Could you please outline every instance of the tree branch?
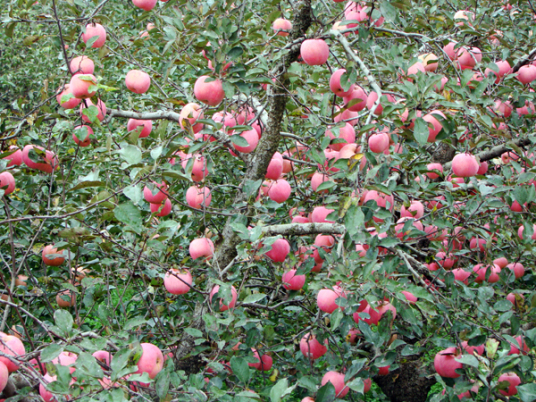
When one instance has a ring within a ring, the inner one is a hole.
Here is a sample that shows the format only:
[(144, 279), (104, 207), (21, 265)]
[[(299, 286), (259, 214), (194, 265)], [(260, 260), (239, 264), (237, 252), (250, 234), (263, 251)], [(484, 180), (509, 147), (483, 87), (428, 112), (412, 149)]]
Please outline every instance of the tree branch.
[(292, 223), (290, 224), (275, 225), (263, 227), (262, 232), (267, 235), (286, 235), (284, 236), (296, 235), (327, 234), (344, 234), (346, 229), (343, 224), (329, 223)]

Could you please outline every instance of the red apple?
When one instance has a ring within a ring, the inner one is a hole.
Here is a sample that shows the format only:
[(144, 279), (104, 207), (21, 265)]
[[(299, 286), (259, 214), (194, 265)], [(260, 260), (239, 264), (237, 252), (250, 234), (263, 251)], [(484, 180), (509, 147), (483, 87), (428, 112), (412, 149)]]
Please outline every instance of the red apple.
[(291, 269), (283, 274), (282, 279), (283, 287), (288, 290), (294, 290), (294, 291), (302, 289), (305, 283), (306, 279), (306, 275), (296, 275), (297, 269)]
[(329, 382), (331, 382), (335, 389), (335, 394), (337, 398), (343, 398), (350, 391), (349, 387), (345, 386), (345, 381), (344, 383), (345, 376), (343, 373), (339, 373), (334, 371), (328, 371), (323, 377), (321, 381), (321, 386), (323, 386)]
[(300, 342), (300, 350), (305, 357), (310, 359), (315, 360), (323, 356), (327, 351), (328, 340), (326, 338), (323, 345), (310, 333), (306, 333), (303, 337)]
[(217, 106), (224, 99), (225, 95), (223, 88), (222, 82), (218, 79), (214, 79), (208, 76), (200, 76), (196, 81), (194, 87), (194, 94), (196, 99), (210, 106)]
[(142, 354), (140, 358), (137, 363), (138, 370), (135, 372), (138, 374), (147, 373), (151, 379), (154, 379), (158, 373), (162, 370), (164, 361), (163, 355), (160, 349), (156, 346), (150, 343), (141, 343), (142, 350)]
[(506, 373), (501, 375), (498, 380), (498, 383), (504, 382), (508, 382), (508, 386), (507, 390), (499, 390), (499, 391), (502, 395), (507, 396), (509, 397), (517, 394), (517, 386), (521, 384), (521, 380), (518, 375), (512, 372), (508, 373)]
[(11, 194), (15, 189), (15, 180), (13, 176), (10, 172), (6, 171), (0, 173), (0, 189), (4, 189), (4, 194), (7, 195)]
[(189, 291), (192, 284), (192, 276), (188, 270), (170, 269), (166, 274), (164, 278), (164, 285), (167, 291), (172, 294), (177, 295), (185, 294)]
[(214, 245), (212, 241), (208, 238), (199, 238), (192, 241), (189, 246), (189, 251), (191, 258), (195, 260), (200, 257), (205, 257), (208, 259), (212, 258), (214, 251)]
[(97, 38), (91, 46), (93, 48), (99, 48), (103, 46), (106, 40), (106, 31), (103, 25), (96, 23), (86, 25), (85, 29), (85, 33), (82, 34), (82, 39), (86, 44), (92, 38), (96, 36)]
[(309, 65), (320, 65), (324, 64), (328, 60), (329, 54), (329, 48), (326, 42), (322, 39), (308, 39), (301, 43), (300, 54), (304, 62)]
[[(18, 356), (22, 356), (26, 354), (24, 346), (21, 340), (14, 336), (10, 335), (0, 332), (0, 338), (2, 342), (0, 342), (0, 350), (3, 354), (15, 357)], [(0, 356), (0, 363), (3, 363), (7, 369), (10, 373), (15, 371), (20, 367), (18, 365), (7, 358)]]
[[(235, 306), (237, 298), (237, 292), (234, 286), (231, 286), (231, 296), (232, 294), (231, 302), (227, 305), (223, 304), (223, 302), (219, 296), (220, 300), (220, 313), (229, 309), (233, 309)], [(210, 294), (210, 302), (212, 302), (213, 296), (218, 293), (219, 289), (219, 285), (215, 285), (211, 291)]]
[(461, 369), (464, 365), (454, 359), (461, 358), (461, 354), (459, 350), (454, 347), (450, 347), (437, 353), (434, 359), (434, 367), (436, 371), (440, 376), (448, 378), (456, 378), (460, 377), (460, 374), (456, 373), (455, 369)]
[(276, 240), (272, 245), (272, 249), (264, 254), (275, 262), (284, 262), (286, 258), (290, 251), (290, 246), (289, 242), (285, 239), (280, 238)]
[(152, 130), (153, 126), (153, 124), (151, 120), (145, 120), (129, 119), (127, 125), (127, 129), (129, 132), (132, 131), (141, 126), (142, 128), (140, 133), (139, 138), (145, 138), (149, 136)]
[(125, 83), (128, 89), (133, 92), (137, 94), (142, 94), (148, 91), (151, 81), (150, 76), (146, 73), (142, 71), (138, 70), (130, 70), (127, 74), (125, 79)]

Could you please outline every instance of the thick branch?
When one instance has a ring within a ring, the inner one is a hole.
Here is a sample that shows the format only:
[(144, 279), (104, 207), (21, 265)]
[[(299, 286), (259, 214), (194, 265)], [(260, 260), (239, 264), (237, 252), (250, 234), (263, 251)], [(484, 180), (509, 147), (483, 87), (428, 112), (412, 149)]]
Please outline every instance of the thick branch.
[(345, 234), (345, 228), (343, 224), (320, 223), (293, 223), (291, 224), (286, 224), (269, 226), (263, 227), (263, 233), (267, 235), (300, 235), (323, 234)]

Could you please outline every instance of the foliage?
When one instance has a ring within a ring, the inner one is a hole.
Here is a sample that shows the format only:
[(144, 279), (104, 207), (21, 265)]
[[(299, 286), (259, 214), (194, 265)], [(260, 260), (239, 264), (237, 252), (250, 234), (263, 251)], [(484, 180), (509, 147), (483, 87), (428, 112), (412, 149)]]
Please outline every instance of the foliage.
[[(429, 400), (454, 400), (478, 382), (477, 400), (501, 398), (498, 375), (514, 371), (521, 379), (519, 401), (533, 401), (536, 289), (533, 240), (536, 185), (533, 89), (516, 78), (520, 67), (531, 64), (535, 55), (534, 10), (531, 1), (379, 0), (363, 2), (365, 20), (342, 35), (332, 25), (345, 19), (345, 4), (327, 0), (282, 1), (168, 0), (145, 12), (129, 1), (43, 0), (8, 0), (1, 11), (0, 142), (4, 158), (10, 146), (38, 145), (57, 154), (60, 167), (49, 174), (23, 166), (6, 167), (8, 160), (0, 158), (0, 172), (9, 171), (16, 178), (16, 191), (1, 198), (0, 231), (2, 331), (21, 334), (28, 354), (39, 357), (57, 377), (50, 390), (86, 401), (158, 400), (175, 401), (297, 401), (316, 394), (316, 402), (332, 401), (336, 393), (320, 384), (326, 371), (343, 372), (351, 393), (342, 399), (390, 400), (378, 385), (364, 395), (364, 379), (378, 379), (379, 368), (387, 366), (397, 375), (414, 359), (438, 382)], [(79, 107), (69, 110), (59, 106), (55, 95), (72, 77), (64, 58), (86, 55), (94, 61), (98, 92), (91, 102), (104, 101), (109, 113), (99, 122), (95, 105), (85, 109), (94, 132), (89, 148), (76, 146), (72, 129), (82, 123)], [(346, 159), (328, 149), (344, 140), (328, 138), (326, 128), (338, 136), (345, 123), (335, 123), (345, 103), (329, 89), (330, 75), (339, 68), (347, 69), (340, 85), (358, 84), (368, 93), (382, 92), (383, 113), (376, 117), (374, 101), (352, 118), (358, 149)], [(194, 82), (203, 75), (222, 80), (225, 99), (216, 106), (203, 106), (203, 136), (177, 117), (185, 105), (195, 101)], [(261, 183), (275, 150), (294, 162), (285, 177), (293, 189), (289, 199), (280, 204), (262, 193)], [(463, 375), (456, 379), (440, 378), (432, 363), (437, 352), (462, 343), (487, 346), (483, 356), (463, 353)], [(301, 11), (310, 7), (313, 18), (305, 36), (325, 39), (330, 49), (329, 63), (313, 67), (294, 60), (305, 37), (299, 30)], [(186, 203), (185, 193), (191, 186), (195, 157), (202, 155), (209, 173), (201, 183), (211, 189), (211, 205), (197, 210)], [(490, 165), (487, 173), (474, 175), (458, 185), (449, 180), (453, 155), (469, 151)], [(156, 344), (169, 358), (156, 378), (136, 375), (141, 343)], [(497, 282), (475, 282), (474, 265), (488, 264), (501, 257), (525, 267), (519, 279), (510, 268), (502, 268)], [(157, 217), (144, 197), (144, 187), (165, 181), (173, 208), (169, 216)], [(462, 70), (442, 49), (451, 41), (483, 51), (476, 67)], [(188, 269), (194, 280), (187, 294), (167, 293), (163, 280), (170, 269)], [(308, 216), (319, 205), (334, 209), (322, 231), (311, 225), (284, 227), (298, 215)], [(327, 354), (312, 362), (300, 352), (299, 342), (308, 331), (329, 345)], [(387, 312), (375, 326), (362, 321), (372, 315), (353, 316), (364, 301), (377, 309), (385, 299), (396, 308), (396, 317)], [(89, 22), (100, 22), (108, 33), (102, 48), (87, 48), (80, 36)], [(125, 75), (135, 68), (151, 76), (150, 91), (138, 95), (125, 88)], [(338, 285), (345, 293), (331, 314), (317, 307), (318, 291)], [(435, 262), (442, 266), (441, 250), (458, 259), (454, 266), (472, 273), (467, 284), (457, 281), (450, 269), (429, 270)], [(263, 135), (253, 154), (230, 154), (235, 146), (245, 146), (242, 134), (258, 126)], [(402, 211), (418, 200), (426, 207), (418, 229), (409, 221), (395, 229)], [(192, 240), (205, 237), (214, 241), (214, 257), (191, 259), (189, 248)], [(437, 71), (407, 76), (408, 69), (431, 51), (440, 59)], [(390, 133), (390, 153), (372, 153), (367, 145), (370, 134)], [(281, 275), (291, 269), (307, 276), (303, 290), (285, 290)], [(289, 240), (291, 251), (281, 263), (264, 255), (280, 237)], [(51, 243), (67, 258), (61, 266), (45, 266), (40, 252)], [(127, 118), (154, 120), (150, 136), (139, 139), (141, 130), (127, 131)], [(256, 361), (252, 348), (273, 358), (273, 369), (263, 373), (248, 366)], [(77, 354), (75, 375), (53, 361), (63, 350)], [(295, 29), (289, 37), (275, 35), (271, 24), (280, 17), (293, 21)], [(441, 110), (440, 130), (434, 142), (427, 142), (431, 127), (423, 116)], [(230, 139), (215, 114), (223, 110), (239, 120)], [(394, 197), (394, 208), (387, 209), (364, 197), (374, 191)], [(496, 83), (494, 74), (497, 60), (507, 60), (515, 70)], [(23, 357), (20, 371), (35, 384), (44, 377)], [(57, 295), (64, 291), (76, 294), (76, 304), (60, 310)], [(113, 353), (111, 366), (97, 364), (91, 353), (104, 349)], [(433, 181), (426, 176), (431, 161), (443, 163), (444, 173)], [(525, 338), (527, 352), (508, 354), (516, 336)], [(331, 247), (313, 247), (317, 234), (333, 235)], [(239, 293), (235, 308), (220, 313), (219, 306), (231, 302), (231, 284)], [(329, 179), (313, 191), (310, 177), (317, 171)], [(496, 108), (496, 100), (508, 101), (514, 111), (509, 117)], [(508, 293), (522, 294), (516, 306), (505, 299)], [(466, 10), (471, 22), (453, 18), (458, 10)], [(410, 304), (402, 291), (409, 291), (419, 299)], [(213, 285), (220, 285), (219, 294), (209, 301)], [(43, 160), (37, 149), (29, 155), (33, 161)], [(114, 386), (103, 392), (102, 380)], [(349, 331), (360, 332), (351, 343)], [(320, 272), (310, 270), (322, 260)], [(438, 91), (444, 76), (449, 81)]]

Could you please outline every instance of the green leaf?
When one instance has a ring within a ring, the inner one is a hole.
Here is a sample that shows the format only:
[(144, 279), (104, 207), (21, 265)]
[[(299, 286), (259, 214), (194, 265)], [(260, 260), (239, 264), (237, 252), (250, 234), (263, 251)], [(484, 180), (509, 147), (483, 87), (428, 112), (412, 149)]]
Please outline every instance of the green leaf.
[(344, 313), (340, 310), (342, 309), (337, 309), (331, 314), (330, 321), (330, 325), (333, 331), (334, 330), (340, 325), (341, 321), (344, 316)]
[(346, 213), (344, 219), (344, 223), (347, 231), (351, 236), (357, 233), (361, 229), (363, 228), (364, 219), (364, 215), (362, 210), (359, 206), (351, 205)]
[(195, 338), (199, 338), (203, 337), (203, 333), (199, 330), (194, 328), (185, 328), (184, 331), (185, 332)]
[(318, 381), (317, 379), (311, 376), (302, 376), (298, 381), (297, 385), (299, 386), (307, 389), (311, 392), (316, 392)]
[(65, 336), (69, 336), (72, 330), (73, 326), (73, 319), (71, 315), (68, 311), (64, 310), (56, 310), (54, 313), (54, 318), (56, 326), (61, 330), (62, 330), (65, 335)]
[(427, 123), (421, 117), (417, 117), (415, 121), (414, 132), (414, 136), (417, 142), (422, 145), (427, 144), (429, 135), (429, 129)]
[(336, 396), (335, 392), (335, 388), (331, 382), (328, 382), (318, 390), (317, 395), (315, 402), (332, 402), (334, 401)]
[(350, 388), (350, 389), (360, 394), (364, 394), (364, 387), (365, 385), (363, 380), (364, 379), (359, 377), (354, 379), (346, 385)]
[(243, 51), (242, 47), (237, 46), (235, 47), (234, 47), (227, 53), (230, 59), (233, 60), (234, 60), (242, 55), (244, 51)]
[(141, 150), (137, 147), (131, 144), (121, 143), (122, 148), (120, 150), (116, 151), (121, 157), (124, 160), (130, 165), (136, 164), (141, 162), (142, 158), (142, 154)]
[(64, 349), (62, 345), (50, 344), (52, 345), (46, 347), (41, 351), (40, 358), (41, 362), (45, 363), (51, 361), (57, 357), (62, 353)]
[(245, 359), (237, 356), (233, 356), (230, 361), (231, 368), (233, 372), (242, 383), (247, 384), (249, 380), (250, 376), (250, 369)]
[(534, 402), (536, 399), (536, 383), (528, 383), (530, 384), (518, 385), (517, 387), (518, 395), (521, 401), (524, 402)]
[(380, 9), (381, 13), (385, 18), (388, 22), (394, 22), (397, 18), (398, 12), (393, 5), (392, 5), (387, 1), (382, 1), (380, 4)]
[(285, 378), (280, 380), (271, 388), (270, 393), (270, 398), (271, 402), (280, 402), (283, 395), (287, 389), (288, 387), (288, 382), (287, 378)]
[(230, 138), (233, 143), (234, 144), (240, 147), (248, 147), (249, 145), (249, 144), (246, 139), (245, 139), (240, 135), (232, 135)]
[(128, 198), (135, 204), (137, 204), (143, 199), (143, 195), (142, 190), (140, 185), (132, 186), (132, 185), (127, 187), (123, 190), (123, 194)]
[(258, 293), (254, 294), (252, 294), (247, 296), (244, 300), (244, 303), (247, 304), (256, 303), (266, 297), (266, 294)]
[(455, 359), (456, 361), (472, 367), (478, 368), (479, 364), (479, 363), (475, 356), (467, 354), (465, 354), (461, 356), (463, 357), (457, 358)]
[(137, 232), (141, 232), (142, 222), (141, 211), (130, 201), (126, 202), (118, 205), (114, 210), (114, 215), (116, 219), (133, 229)]

